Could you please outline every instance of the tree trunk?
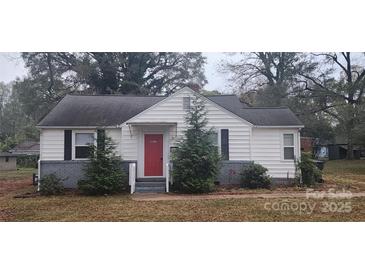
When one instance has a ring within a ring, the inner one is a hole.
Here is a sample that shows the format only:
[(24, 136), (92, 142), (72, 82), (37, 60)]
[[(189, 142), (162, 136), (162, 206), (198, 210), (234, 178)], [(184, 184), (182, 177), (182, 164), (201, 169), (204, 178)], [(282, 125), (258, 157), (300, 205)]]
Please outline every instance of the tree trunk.
[(348, 143), (347, 148), (347, 158), (348, 160), (352, 160), (354, 159), (353, 148), (353, 141), (352, 130), (348, 130), (348, 135), (347, 139)]

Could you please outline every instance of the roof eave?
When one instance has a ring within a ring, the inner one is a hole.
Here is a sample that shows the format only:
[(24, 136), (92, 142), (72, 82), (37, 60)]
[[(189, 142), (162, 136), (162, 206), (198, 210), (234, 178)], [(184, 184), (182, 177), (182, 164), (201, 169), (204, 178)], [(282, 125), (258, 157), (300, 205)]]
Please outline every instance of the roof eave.
[(283, 125), (273, 126), (257, 125), (252, 126), (255, 128), (304, 128), (304, 125)]
[(41, 126), (37, 125), (36, 128), (41, 129), (87, 129), (104, 128), (118, 128), (118, 125), (108, 126), (74, 126), (66, 126), (68, 125), (60, 126)]

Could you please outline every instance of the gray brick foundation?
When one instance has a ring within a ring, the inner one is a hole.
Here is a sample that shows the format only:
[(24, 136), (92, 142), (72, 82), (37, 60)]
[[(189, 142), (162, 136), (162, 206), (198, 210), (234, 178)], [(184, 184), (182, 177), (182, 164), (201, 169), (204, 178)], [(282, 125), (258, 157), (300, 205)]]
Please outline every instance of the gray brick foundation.
[[(58, 177), (62, 179), (64, 183), (64, 187), (69, 188), (77, 188), (77, 182), (85, 177), (85, 173), (84, 171), (85, 165), (87, 161), (74, 160), (72, 161), (41, 161), (40, 166), (41, 178), (46, 175), (54, 173)], [(136, 161), (123, 161), (121, 167), (126, 173), (128, 176), (129, 168), (129, 163)]]
[[(64, 179), (64, 186), (67, 188), (77, 188), (77, 182), (85, 177), (84, 167), (87, 161), (80, 161), (74, 160), (72, 161), (41, 161), (41, 178), (46, 175), (54, 173), (58, 177)], [(220, 171), (217, 177), (217, 181), (221, 185), (240, 185), (240, 173), (243, 166), (252, 163), (249, 161), (221, 161), (220, 166)], [(289, 185), (293, 183), (295, 179), (279, 178), (273, 178), (273, 185)], [(126, 173), (128, 176), (129, 168), (129, 163), (135, 162), (137, 161), (123, 161), (121, 167)]]
[[(240, 173), (243, 166), (247, 165), (252, 162), (250, 161), (221, 161), (221, 165), (219, 175), (218, 173), (217, 181), (218, 181), (220, 185), (240, 185), (241, 183), (241, 178)], [(277, 185), (275, 186), (284, 185), (291, 185), (295, 183), (295, 180), (292, 178), (272, 178), (272, 185)]]
[(252, 161), (221, 161), (220, 164), (220, 171), (218, 175), (217, 180), (218, 181), (220, 185), (239, 185), (240, 183), (240, 174), (241, 170), (244, 165), (248, 165)]

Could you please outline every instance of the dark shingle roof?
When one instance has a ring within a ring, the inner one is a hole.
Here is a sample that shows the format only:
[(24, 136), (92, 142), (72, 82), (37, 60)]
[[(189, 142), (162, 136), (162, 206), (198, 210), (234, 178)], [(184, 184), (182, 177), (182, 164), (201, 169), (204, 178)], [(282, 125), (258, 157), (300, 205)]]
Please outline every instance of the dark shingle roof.
[[(73, 95), (66, 95), (50, 113), (39, 122), (38, 126), (42, 127), (45, 126), (73, 127), (82, 126), (112, 126), (121, 124), (146, 109), (166, 98), (159, 96), (95, 96)], [(213, 96), (205, 96), (211, 101), (253, 124), (259, 126), (302, 126), (302, 124), (292, 111), (287, 108), (252, 108), (243, 103), (234, 95), (217, 95)]]
[(242, 108), (240, 116), (251, 123), (258, 126), (302, 126), (303, 124), (297, 117), (290, 109), (285, 107), (275, 108), (257, 108), (252, 107), (248, 108)]
[(8, 152), (0, 152), (0, 157), (15, 157), (17, 156), (13, 154)]
[(273, 107), (264, 107), (260, 108), (250, 107), (246, 104), (241, 102), (236, 95), (223, 95), (221, 96), (207, 96), (207, 98), (224, 108), (232, 112), (238, 116), (255, 125), (260, 126), (302, 126), (303, 124), (289, 108), (285, 107), (281, 107), (277, 108)]
[(118, 125), (129, 119), (165, 98), (166, 97), (150, 96), (152, 97), (142, 96), (95, 96), (73, 95), (66, 95), (50, 112), (50, 113), (39, 122), (38, 126), (109, 126)]

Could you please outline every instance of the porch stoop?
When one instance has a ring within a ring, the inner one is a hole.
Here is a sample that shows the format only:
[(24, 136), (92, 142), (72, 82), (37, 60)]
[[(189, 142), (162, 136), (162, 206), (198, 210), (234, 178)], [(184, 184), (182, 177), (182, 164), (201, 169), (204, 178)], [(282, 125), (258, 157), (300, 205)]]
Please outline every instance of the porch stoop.
[(138, 178), (136, 181), (135, 188), (135, 192), (138, 193), (162, 193), (166, 192), (166, 182), (165, 178)]

